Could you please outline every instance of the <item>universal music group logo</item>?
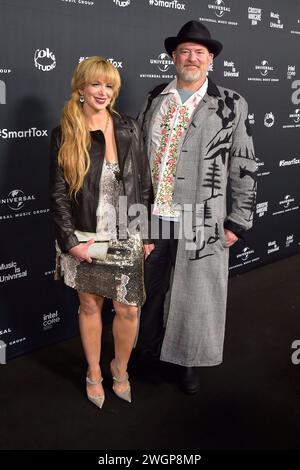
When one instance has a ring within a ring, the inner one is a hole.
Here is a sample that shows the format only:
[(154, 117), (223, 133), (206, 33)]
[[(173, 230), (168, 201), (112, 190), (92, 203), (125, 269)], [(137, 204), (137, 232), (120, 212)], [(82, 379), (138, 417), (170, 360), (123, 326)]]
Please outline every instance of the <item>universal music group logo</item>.
[(230, 3), (226, 0), (226, 4), (224, 0), (215, 0), (214, 2), (210, 2), (207, 4), (208, 14), (209, 17), (199, 17), (199, 20), (204, 22), (224, 24), (230, 26), (238, 26), (238, 22), (233, 19), (232, 16), (231, 7), (227, 5)]
[[(36, 196), (33, 194), (25, 194), (23, 190), (19, 189), (14, 189), (5, 197), (0, 197), (0, 221), (5, 220), (17, 219), (17, 218), (34, 215), (43, 215), (49, 213), (49, 208), (36, 208), (33, 206), (37, 203), (36, 200)], [(29, 209), (24, 212), (21, 211), (25, 205), (29, 205)]]

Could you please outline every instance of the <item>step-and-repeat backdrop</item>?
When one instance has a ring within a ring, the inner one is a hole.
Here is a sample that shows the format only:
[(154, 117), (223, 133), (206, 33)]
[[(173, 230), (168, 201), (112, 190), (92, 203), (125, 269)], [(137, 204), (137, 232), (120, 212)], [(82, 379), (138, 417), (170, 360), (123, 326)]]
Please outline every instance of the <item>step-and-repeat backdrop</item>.
[(46, 344), (77, 334), (77, 300), (74, 292), (59, 282), (53, 282), (54, 261), (53, 230), (49, 214), (48, 183), (49, 158), (48, 153), (50, 131), (59, 121), (60, 111), (69, 93), (70, 78), (76, 65), (84, 58), (93, 55), (103, 55), (119, 69), (123, 83), (118, 105), (119, 110), (134, 116), (139, 112), (148, 90), (160, 83), (172, 80), (175, 72), (172, 62), (164, 50), (163, 41), (168, 36), (176, 35), (182, 25), (192, 19), (199, 19), (210, 29), (213, 37), (224, 43), (224, 50), (213, 64), (210, 75), (217, 84), (236, 90), (249, 101), (249, 119), (253, 127), (256, 153), (259, 165), (258, 190), (254, 229), (231, 250), (230, 273), (234, 275), (299, 251), (300, 241), (299, 207), (300, 199), (300, 151), (299, 138), (300, 116), (300, 1), (294, 0), (179, 0), (0, 0), (1, 27), (0, 32), (0, 234), (0, 362)]

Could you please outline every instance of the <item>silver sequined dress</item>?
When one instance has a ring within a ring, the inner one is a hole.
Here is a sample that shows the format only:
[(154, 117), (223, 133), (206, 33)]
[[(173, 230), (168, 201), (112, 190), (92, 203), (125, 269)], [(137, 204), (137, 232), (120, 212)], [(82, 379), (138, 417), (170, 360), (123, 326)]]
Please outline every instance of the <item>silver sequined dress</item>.
[(97, 219), (97, 227), (96, 231), (103, 239), (110, 240), (106, 258), (102, 261), (93, 259), (93, 263), (79, 262), (69, 254), (61, 254), (61, 268), (65, 284), (79, 291), (98, 295), (113, 299), (125, 304), (141, 306), (145, 300), (145, 293), (143, 277), (143, 247), (139, 233), (131, 235), (126, 240), (118, 240), (117, 235), (117, 228), (119, 196), (124, 194), (122, 182), (118, 180), (119, 168), (118, 163), (112, 163), (104, 160), (99, 189), (99, 202), (96, 213)]

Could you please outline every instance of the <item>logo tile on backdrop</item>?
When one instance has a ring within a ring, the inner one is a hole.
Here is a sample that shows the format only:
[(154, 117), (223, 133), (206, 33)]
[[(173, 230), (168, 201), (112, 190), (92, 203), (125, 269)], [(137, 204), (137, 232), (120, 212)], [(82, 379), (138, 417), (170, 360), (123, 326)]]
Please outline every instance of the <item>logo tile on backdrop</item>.
[(287, 118), (285, 115), (285, 122), (289, 122), (287, 123), (282, 125), (283, 130), (284, 129), (289, 128), (287, 129), (295, 128), (299, 128), (300, 126), (300, 108), (296, 108), (290, 113), (289, 114)]
[(59, 0), (65, 4), (69, 4), (71, 6), (72, 4), (72, 6), (76, 5), (80, 7), (91, 7), (95, 5), (95, 2), (91, 0)]
[(119, 7), (124, 8), (130, 6), (132, 2), (132, 0), (112, 0), (115, 5)]
[[(120, 59), (110, 58), (106, 58), (107, 61), (113, 64), (115, 68), (119, 69), (123, 69), (123, 61), (118, 60)], [(79, 63), (88, 58), (90, 57), (88, 56), (81, 56), (78, 61), (78, 63)]]
[(264, 201), (266, 202), (261, 202), (256, 205), (256, 213), (259, 218), (263, 217), (268, 211), (268, 207), (269, 203), (268, 201)]
[(155, 57), (151, 57), (149, 60), (149, 64), (148, 68), (144, 72), (139, 74), (140, 78), (144, 79), (151, 78), (149, 79), (158, 78), (156, 79), (171, 81), (176, 77), (174, 65), (173, 61), (166, 52), (161, 52)]
[(296, 158), (295, 156), (294, 158), (287, 160), (284, 159), (279, 161), (279, 167), (288, 167), (300, 164), (300, 157)]
[(284, 27), (282, 21), (281, 23), (280, 14), (277, 12), (270, 11), (270, 16), (269, 27), (274, 30), (283, 30)]
[(43, 331), (47, 331), (52, 329), (52, 328), (56, 326), (60, 323), (61, 319), (59, 315), (58, 310), (54, 311), (56, 312), (50, 312), (46, 314), (43, 314)]
[(248, 9), (248, 18), (250, 21), (251, 26), (256, 26), (261, 22), (262, 18), (262, 9), (260, 8), (249, 6)]
[(224, 67), (224, 71), (223, 73), (224, 77), (229, 78), (238, 78), (239, 76), (239, 71), (236, 66), (235, 64), (236, 63), (231, 60), (226, 60), (226, 58), (223, 62)]
[(13, 189), (6, 196), (0, 195), (0, 221), (18, 219), (16, 218), (31, 216), (40, 215), (44, 215), (49, 213), (49, 208), (42, 207), (38, 207), (38, 199), (35, 194), (29, 194), (20, 189)]
[(274, 82), (279, 83), (279, 79), (277, 75), (276, 77), (276, 72), (273, 65), (272, 64), (268, 59), (262, 59), (260, 63), (255, 65), (254, 68), (255, 73), (252, 76), (248, 77), (248, 81), (259, 82)]
[(257, 177), (261, 177), (268, 176), (272, 173), (265, 167), (265, 161), (261, 160), (261, 158), (256, 157), (256, 159), (258, 167), (257, 173)]
[(295, 197), (291, 196), (292, 195), (287, 194), (279, 201), (278, 201), (276, 209), (272, 214), (274, 216), (285, 214), (290, 212), (293, 211), (299, 210), (299, 206), (296, 201)]
[(289, 248), (293, 245), (295, 240), (294, 238), (294, 234), (291, 234), (286, 236), (285, 244), (285, 248)]
[(37, 69), (43, 72), (48, 72), (52, 70), (56, 67), (56, 58), (54, 53), (47, 47), (46, 49), (37, 49), (34, 53), (34, 64)]
[[(198, 17), (199, 21), (204, 22), (221, 24), (229, 26), (238, 26), (238, 22), (232, 13), (230, 8), (229, 1), (217, 0), (214, 2), (207, 2), (207, 12), (205, 17)], [(205, 8), (203, 4), (203, 9)]]
[(260, 257), (259, 256), (255, 256), (255, 250), (252, 248), (248, 246), (244, 247), (239, 252), (235, 254), (233, 263), (230, 267), (229, 270), (231, 271), (235, 269), (243, 267), (259, 261)]
[(28, 273), (27, 269), (24, 270), (23, 268), (19, 267), (18, 262), (13, 260), (7, 263), (3, 262), (0, 265), (0, 283), (5, 283), (20, 279), (20, 278), (27, 277)]
[(3, 139), (24, 139), (31, 138), (48, 137), (48, 130), (46, 129), (39, 129), (36, 127), (32, 127), (24, 130), (16, 130), (4, 128), (0, 129), (0, 138)]
[(292, 34), (298, 34), (299, 36), (300, 32), (300, 18), (297, 18), (294, 24), (293, 29), (289, 32)]
[(276, 240), (271, 240), (273, 241), (268, 241), (267, 246), (267, 254), (269, 255), (278, 252), (280, 250), (280, 246), (278, 244)]
[(287, 74), (287, 79), (290, 79), (295, 78), (296, 74), (296, 66), (294, 65), (288, 65)]
[(182, 2), (180, 2), (177, 0), (148, 0), (148, 3), (150, 7), (159, 7), (164, 8), (173, 9), (181, 11), (186, 11), (186, 8), (187, 4)]
[(267, 112), (264, 117), (264, 126), (268, 128), (270, 128), (274, 125), (275, 121), (275, 117), (273, 113), (274, 112)]

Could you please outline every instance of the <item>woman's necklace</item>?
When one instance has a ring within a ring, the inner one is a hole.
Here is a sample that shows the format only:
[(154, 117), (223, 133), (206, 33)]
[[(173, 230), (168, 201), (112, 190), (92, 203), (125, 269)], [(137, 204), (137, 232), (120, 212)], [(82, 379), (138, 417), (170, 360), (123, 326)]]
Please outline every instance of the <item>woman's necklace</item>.
[[(110, 114), (106, 109), (106, 118), (105, 125), (103, 130), (101, 129), (104, 135), (105, 135), (106, 131), (107, 131), (110, 119)], [(95, 130), (91, 128), (92, 126), (89, 128), (91, 131)], [(97, 130), (100, 128), (95, 129)]]
[(106, 111), (107, 115), (105, 126), (103, 132), (104, 136), (107, 130), (110, 118), (110, 115), (108, 111)]

